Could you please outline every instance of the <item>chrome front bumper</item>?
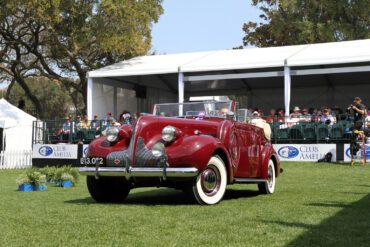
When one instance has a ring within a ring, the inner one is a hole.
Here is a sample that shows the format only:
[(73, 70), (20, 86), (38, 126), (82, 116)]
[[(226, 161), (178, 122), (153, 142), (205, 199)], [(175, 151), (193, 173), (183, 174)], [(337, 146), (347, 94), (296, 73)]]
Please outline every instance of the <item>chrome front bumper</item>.
[(174, 167), (166, 167), (162, 168), (156, 167), (130, 167), (128, 170), (124, 167), (80, 167), (79, 171), (82, 175), (99, 177), (100, 176), (107, 176), (124, 177), (128, 178), (133, 177), (161, 177), (165, 179), (168, 177), (171, 178), (175, 177), (182, 178), (189, 178), (197, 176), (199, 173), (198, 169), (193, 167), (186, 167), (182, 168)]

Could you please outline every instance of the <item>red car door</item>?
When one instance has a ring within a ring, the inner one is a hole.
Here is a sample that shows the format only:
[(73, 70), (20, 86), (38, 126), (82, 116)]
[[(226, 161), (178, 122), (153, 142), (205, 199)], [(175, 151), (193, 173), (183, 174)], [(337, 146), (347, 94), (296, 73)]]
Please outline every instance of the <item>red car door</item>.
[(263, 130), (255, 126), (247, 124), (240, 123), (236, 123), (235, 125), (239, 142), (238, 143), (239, 145), (240, 155), (238, 167), (235, 176), (238, 177), (251, 177), (249, 178), (259, 177), (261, 174), (261, 168), (260, 164), (261, 160), (260, 157), (261, 152), (260, 148), (261, 142), (261, 137), (263, 134)]

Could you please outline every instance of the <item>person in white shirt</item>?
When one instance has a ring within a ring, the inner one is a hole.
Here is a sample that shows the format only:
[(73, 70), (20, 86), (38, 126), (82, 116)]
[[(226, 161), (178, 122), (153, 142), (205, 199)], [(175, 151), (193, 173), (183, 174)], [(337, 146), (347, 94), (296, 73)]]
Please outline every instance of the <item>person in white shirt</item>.
[(336, 122), (334, 117), (331, 115), (330, 114), (329, 110), (324, 108), (323, 113), (320, 119), (320, 122), (331, 126)]
[(269, 124), (263, 119), (260, 117), (260, 113), (258, 111), (254, 111), (252, 114), (252, 118), (250, 122), (250, 124), (254, 125), (263, 129), (264, 131), (265, 138), (268, 140), (271, 140), (271, 128)]

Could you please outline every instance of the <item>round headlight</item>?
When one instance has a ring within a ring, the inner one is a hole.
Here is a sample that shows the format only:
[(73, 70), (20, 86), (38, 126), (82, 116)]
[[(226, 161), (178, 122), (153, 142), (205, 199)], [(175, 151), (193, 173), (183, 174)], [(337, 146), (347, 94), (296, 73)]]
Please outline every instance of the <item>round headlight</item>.
[(163, 143), (159, 142), (155, 144), (152, 148), (152, 154), (156, 157), (160, 157), (164, 155), (165, 151), (165, 147)]
[(163, 128), (162, 133), (162, 139), (167, 142), (170, 142), (175, 140), (176, 136), (176, 128), (172, 126), (167, 126)]
[(119, 132), (118, 128), (114, 127), (111, 127), (106, 130), (106, 137), (109, 142), (113, 142), (117, 140)]

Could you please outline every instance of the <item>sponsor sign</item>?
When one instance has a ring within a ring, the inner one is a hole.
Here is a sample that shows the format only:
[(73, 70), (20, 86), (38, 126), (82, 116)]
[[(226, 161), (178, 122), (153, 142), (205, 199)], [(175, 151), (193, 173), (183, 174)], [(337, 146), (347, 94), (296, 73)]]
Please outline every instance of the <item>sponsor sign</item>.
[[(344, 144), (344, 162), (351, 162), (350, 145), (351, 144)], [(363, 158), (363, 149), (360, 149), (357, 153), (354, 158), (357, 160), (362, 160)], [(366, 146), (366, 160), (370, 160), (370, 146), (369, 144), (364, 146)]]
[(332, 152), (332, 161), (336, 161), (336, 144), (272, 144), (281, 161), (300, 161), (315, 162), (324, 157), (328, 152)]
[(77, 145), (59, 144), (35, 144), (33, 147), (33, 158), (42, 159), (77, 159), (78, 155), (78, 149)]

